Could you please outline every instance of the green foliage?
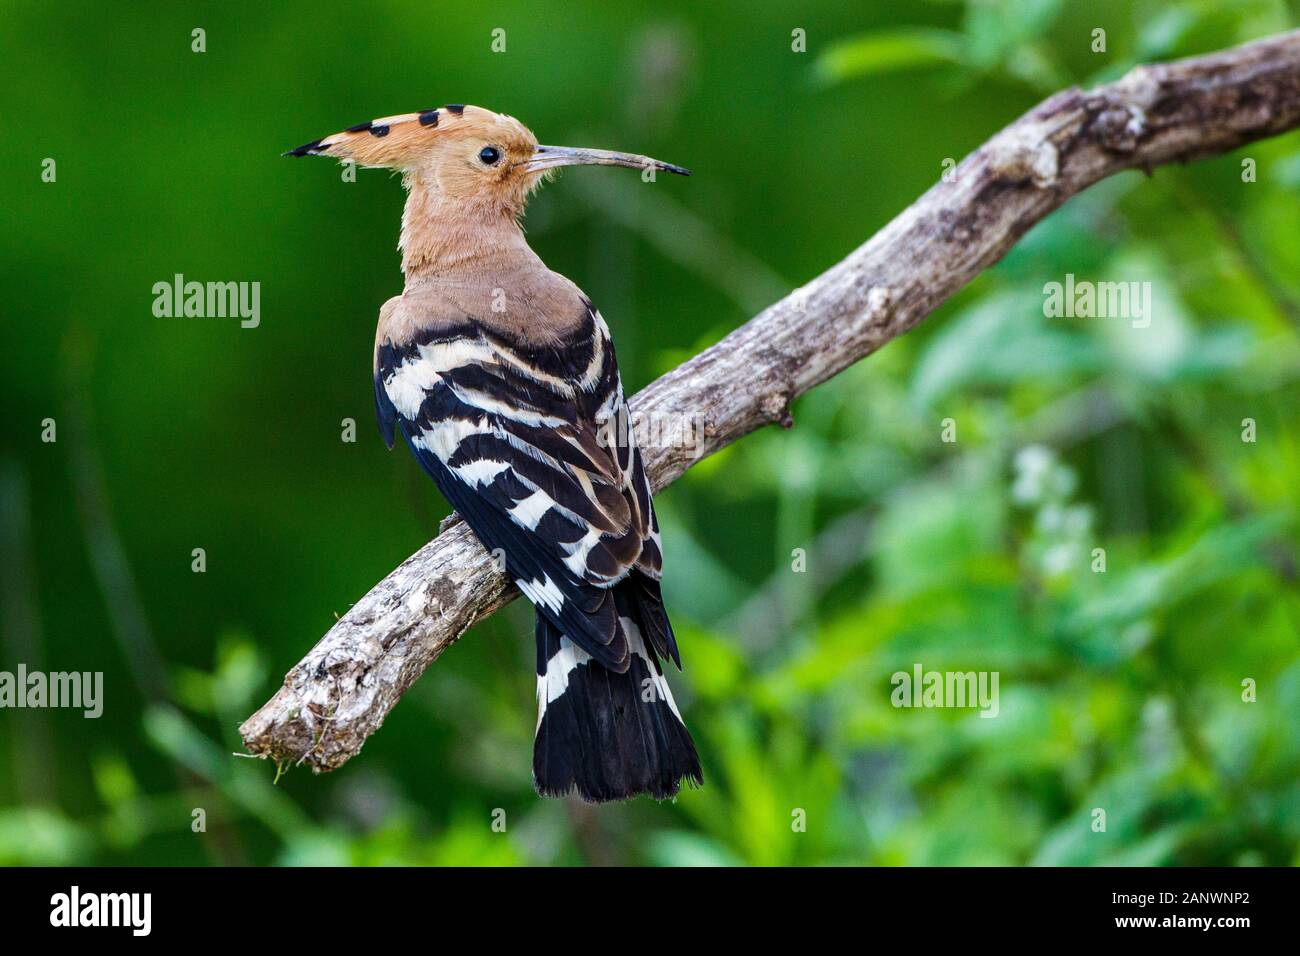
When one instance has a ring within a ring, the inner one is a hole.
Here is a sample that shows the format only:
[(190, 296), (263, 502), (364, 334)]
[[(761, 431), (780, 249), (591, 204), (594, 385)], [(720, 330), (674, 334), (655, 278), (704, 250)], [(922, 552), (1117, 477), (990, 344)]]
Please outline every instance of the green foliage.
[(949, 31), (930, 29), (905, 28), (877, 31), (851, 40), (838, 42), (818, 59), (818, 67), (827, 81), (942, 63), (962, 63), (964, 58), (961, 36)]
[[(9, 572), (0, 663), (105, 672), (105, 715), (0, 710), (0, 864), (102, 863), (840, 865), (1300, 863), (1300, 603), (1296, 488), (1300, 486), (1300, 248), (1295, 244), (1300, 148), (1294, 133), (1203, 164), (1119, 176), (1072, 200), (922, 326), (795, 403), (793, 430), (767, 429), (701, 463), (661, 496), (668, 597), (687, 669), (668, 675), (702, 753), (707, 785), (670, 803), (598, 807), (537, 799), (528, 782), (534, 709), (530, 612), (519, 604), (475, 628), (418, 682), (357, 759), (328, 776), (242, 757), (236, 728), (348, 604), (431, 535), (446, 507), (407, 455), (387, 455), (369, 430), (371, 317), (401, 287), (394, 252), (401, 202), (396, 182), (367, 172), (347, 184), (328, 163), (280, 160), (278, 151), (361, 119), (447, 101), (479, 102), (518, 114), (547, 141), (631, 148), (694, 167), (694, 179), (647, 185), (609, 170), (573, 171), (534, 201), (528, 233), (543, 258), (587, 289), (611, 322), (629, 393), (746, 320), (749, 309), (833, 263), (1042, 93), (1117, 76), (1138, 61), (1202, 52), (1294, 25), (1284, 3), (952, 2), (870, 9), (825, 1), (807, 14), (808, 53), (790, 52), (790, 14), (761, 6), (672, 3), (650, 14), (594, 5), (559, 33), (522, 2), (499, 11), (510, 52), (495, 56), (477, 8), (407, 2), (381, 16), (295, 4), (202, 11), (209, 52), (190, 53), (191, 14), (167, 3), (128, 24), (88, 14), (59, 28), (46, 6), (12, 3), (0, 49), (14, 77), (1, 105), (22, 119), (3, 267), (10, 319), (0, 329), (6, 431), (0, 446), (0, 565)], [(174, 275), (263, 282), (263, 326), (151, 317), (149, 288)], [(1048, 316), (1045, 285), (1077, 280), (1150, 282), (1151, 322)], [(998, 710), (895, 707), (897, 679), (923, 671), (998, 673)], [(44, 156), (58, 159), (58, 183), (39, 182)], [(46, 416), (59, 420), (58, 443), (38, 441)], [(338, 441), (343, 417), (359, 423), (355, 445)], [(1107, 53), (1090, 51), (1093, 28), (1107, 29)], [(206, 549), (207, 571), (191, 572), (192, 548)]]

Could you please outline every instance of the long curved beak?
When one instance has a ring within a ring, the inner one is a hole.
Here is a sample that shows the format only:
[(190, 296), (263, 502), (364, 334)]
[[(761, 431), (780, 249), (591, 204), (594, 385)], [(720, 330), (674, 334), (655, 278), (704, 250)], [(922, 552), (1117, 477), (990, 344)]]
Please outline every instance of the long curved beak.
[(641, 155), (596, 149), (561, 147), (540, 145), (535, 148), (534, 156), (523, 165), (529, 171), (539, 171), (571, 165), (610, 165), (641, 169), (653, 169), (685, 176), (692, 175), (688, 169)]

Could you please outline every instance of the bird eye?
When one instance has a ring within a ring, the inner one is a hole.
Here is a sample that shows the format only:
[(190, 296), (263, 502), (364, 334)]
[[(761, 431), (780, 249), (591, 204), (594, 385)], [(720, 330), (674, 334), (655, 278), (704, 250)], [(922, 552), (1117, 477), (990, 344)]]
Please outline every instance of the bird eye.
[(495, 147), (491, 146), (487, 146), (482, 149), (478, 155), (479, 160), (485, 165), (490, 166), (494, 165), (500, 160), (500, 151)]

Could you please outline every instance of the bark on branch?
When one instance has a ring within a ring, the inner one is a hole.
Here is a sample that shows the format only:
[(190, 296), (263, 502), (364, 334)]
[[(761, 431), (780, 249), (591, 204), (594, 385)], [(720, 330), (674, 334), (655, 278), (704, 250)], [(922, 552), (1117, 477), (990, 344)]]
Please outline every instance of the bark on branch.
[[(1213, 54), (1134, 70), (1117, 82), (1086, 92), (1073, 87), (1051, 97), (998, 133), (959, 165), (950, 181), (938, 183), (846, 259), (769, 308), (710, 348), (648, 386), (630, 401), (634, 414), (652, 422), (684, 417), (704, 422), (703, 454), (710, 454), (768, 423), (787, 423), (791, 401), (908, 330), (1001, 257), (1028, 229), (1073, 195), (1110, 174), (1216, 154), (1300, 126), (1300, 30)], [(466, 629), (515, 598), (518, 592), (494, 566), (466, 525), (457, 522), (411, 556), (348, 611), (286, 677), (283, 688), (239, 728), (248, 750), (279, 762), (306, 763), (318, 772), (337, 768), (357, 753), (411, 684)], [(698, 460), (689, 447), (643, 446), (648, 472), (656, 489), (666, 486)]]

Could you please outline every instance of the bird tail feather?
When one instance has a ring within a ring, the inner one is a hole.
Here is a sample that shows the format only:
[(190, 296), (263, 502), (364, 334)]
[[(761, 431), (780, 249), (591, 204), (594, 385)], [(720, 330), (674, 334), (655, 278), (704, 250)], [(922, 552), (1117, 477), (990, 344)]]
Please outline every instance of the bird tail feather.
[(615, 586), (615, 599), (631, 656), (626, 673), (615, 673), (595, 661), (539, 612), (536, 623), (539, 716), (536, 731), (533, 767), (535, 787), (544, 796), (562, 796), (574, 790), (588, 802), (620, 801), (645, 792), (658, 800), (676, 796), (683, 779), (698, 787), (703, 781), (699, 757), (669, 689), (657, 654), (642, 634), (644, 592), (637, 592), (635, 582), (625, 581)]

